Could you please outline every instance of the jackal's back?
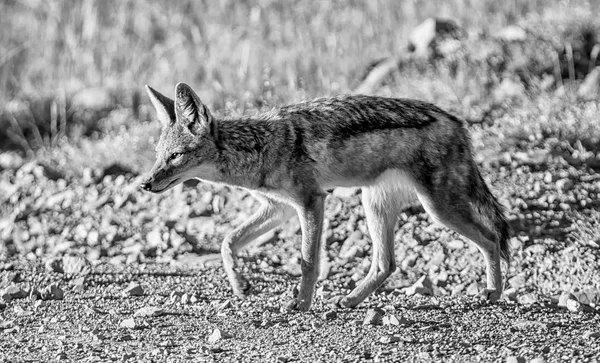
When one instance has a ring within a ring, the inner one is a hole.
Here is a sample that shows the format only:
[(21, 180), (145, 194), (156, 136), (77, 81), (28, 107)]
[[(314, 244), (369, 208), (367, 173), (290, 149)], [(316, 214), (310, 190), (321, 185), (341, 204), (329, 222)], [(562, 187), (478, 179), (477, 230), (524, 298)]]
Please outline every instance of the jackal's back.
[[(441, 162), (471, 160), (469, 141), (463, 122), (452, 115), (429, 103), (415, 100), (364, 96), (347, 96), (334, 98), (323, 98), (308, 102), (283, 107), (267, 117), (282, 123), (287, 130), (284, 138), (296, 156), (305, 157), (309, 162), (313, 162), (324, 185), (330, 186), (366, 184), (388, 169), (393, 168), (415, 171), (414, 176), (418, 178), (419, 168), (435, 169)], [(431, 170), (423, 170), (425, 175)]]

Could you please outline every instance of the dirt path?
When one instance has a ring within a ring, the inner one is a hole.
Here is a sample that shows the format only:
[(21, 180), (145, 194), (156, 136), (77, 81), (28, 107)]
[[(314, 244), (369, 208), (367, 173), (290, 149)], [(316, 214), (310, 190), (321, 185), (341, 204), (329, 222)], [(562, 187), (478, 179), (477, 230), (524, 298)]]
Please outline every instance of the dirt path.
[(242, 255), (245, 272), (253, 286), (252, 295), (244, 301), (232, 296), (217, 255), (221, 237), (245, 219), (257, 206), (245, 192), (199, 186), (186, 186), (157, 198), (137, 191), (135, 178), (94, 172), (83, 178), (71, 178), (34, 162), (4, 169), (0, 174), (2, 197), (0, 285), (4, 302), (0, 304), (0, 358), (9, 361), (65, 360), (70, 361), (294, 361), (519, 361), (539, 358), (548, 361), (595, 361), (600, 359), (600, 319), (596, 308), (600, 300), (600, 276), (597, 263), (600, 180), (593, 171), (571, 165), (555, 155), (529, 153), (498, 157), (485, 166), (485, 175), (508, 210), (514, 236), (511, 240), (513, 260), (508, 272), (507, 299), (493, 306), (480, 302), (477, 297), (484, 275), (482, 259), (477, 249), (444, 229), (431, 224), (426, 214), (417, 206), (404, 212), (396, 234), (398, 269), (383, 287), (356, 310), (334, 310), (325, 302), (333, 292), (348, 291), (368, 269), (370, 250), (362, 208), (356, 195), (341, 199), (336, 194), (328, 199), (327, 216), (331, 222), (327, 237), (330, 278), (320, 283), (315, 304), (309, 313), (289, 313), (281, 310), (282, 302), (289, 296), (299, 277), (298, 226), (294, 220)]

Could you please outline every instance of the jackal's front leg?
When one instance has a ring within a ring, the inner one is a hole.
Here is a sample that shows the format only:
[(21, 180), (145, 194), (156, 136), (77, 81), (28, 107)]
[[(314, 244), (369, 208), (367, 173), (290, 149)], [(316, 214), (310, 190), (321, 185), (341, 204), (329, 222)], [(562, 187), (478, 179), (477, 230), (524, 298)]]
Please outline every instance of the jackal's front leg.
[(321, 247), (320, 246), (324, 215), (324, 195), (317, 194), (307, 197), (305, 203), (298, 207), (298, 213), (301, 225), (302, 233), (302, 254), (301, 269), (302, 275), (298, 295), (285, 306), (289, 309), (293, 309), (305, 311), (309, 309), (311, 305), (315, 287), (318, 277)]
[(272, 200), (259, 198), (263, 204), (248, 220), (234, 230), (233, 232), (226, 236), (222, 244), (221, 251), (223, 262), (223, 266), (234, 293), (240, 297), (244, 297), (249, 290), (250, 286), (246, 279), (240, 274), (237, 268), (237, 253), (245, 246), (249, 243), (288, 219), (294, 214), (293, 208)]

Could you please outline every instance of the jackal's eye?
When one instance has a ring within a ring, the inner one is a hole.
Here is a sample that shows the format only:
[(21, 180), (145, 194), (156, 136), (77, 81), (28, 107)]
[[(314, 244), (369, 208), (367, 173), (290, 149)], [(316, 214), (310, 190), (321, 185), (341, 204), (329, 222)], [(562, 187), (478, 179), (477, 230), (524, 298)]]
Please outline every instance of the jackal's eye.
[(170, 161), (176, 160), (177, 159), (183, 155), (183, 153), (173, 153), (169, 158)]

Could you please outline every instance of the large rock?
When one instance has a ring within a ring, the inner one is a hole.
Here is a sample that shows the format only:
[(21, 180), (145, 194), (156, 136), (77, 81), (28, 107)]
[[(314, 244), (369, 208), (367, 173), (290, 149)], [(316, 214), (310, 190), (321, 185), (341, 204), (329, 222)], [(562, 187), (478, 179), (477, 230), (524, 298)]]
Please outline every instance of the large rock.
[(586, 99), (594, 99), (597, 97), (600, 87), (600, 67), (595, 67), (585, 78), (579, 87), (578, 91), (578, 95)]
[(458, 38), (460, 31), (457, 21), (451, 19), (433, 18), (428, 18), (413, 29), (409, 35), (409, 40), (408, 49), (418, 55), (428, 57), (436, 53), (436, 49), (440, 40), (447, 38)]

